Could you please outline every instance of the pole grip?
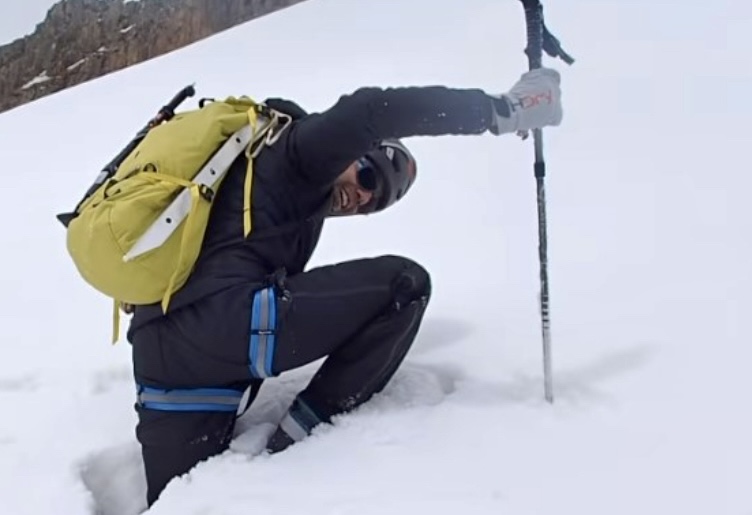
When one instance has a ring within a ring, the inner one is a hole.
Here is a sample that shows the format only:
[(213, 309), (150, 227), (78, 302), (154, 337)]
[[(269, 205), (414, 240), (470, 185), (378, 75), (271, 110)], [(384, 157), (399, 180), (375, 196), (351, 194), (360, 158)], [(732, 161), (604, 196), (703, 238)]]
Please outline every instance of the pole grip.
[(524, 7), (526, 21), (527, 39), (527, 47), (525, 51), (527, 56), (530, 70), (542, 67), (543, 37), (543, 24), (542, 5), (539, 0), (521, 0)]
[(160, 109), (156, 117), (148, 124), (153, 127), (153, 126), (157, 125), (163, 121), (171, 119), (175, 113), (175, 109), (186, 99), (195, 95), (195, 89), (193, 85), (188, 85), (180, 91), (164, 106)]

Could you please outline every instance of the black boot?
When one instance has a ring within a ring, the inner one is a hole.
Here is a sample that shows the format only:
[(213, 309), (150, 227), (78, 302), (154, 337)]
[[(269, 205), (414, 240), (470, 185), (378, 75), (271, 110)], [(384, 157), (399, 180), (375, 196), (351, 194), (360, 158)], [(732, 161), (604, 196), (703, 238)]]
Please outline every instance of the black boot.
[(307, 402), (303, 401), (299, 395), (293, 402), (288, 412), (282, 420), (279, 426), (269, 440), (266, 448), (269, 453), (275, 453), (284, 450), (294, 443), (307, 437), (317, 425), (323, 422), (329, 422), (329, 417), (322, 417), (315, 412)]

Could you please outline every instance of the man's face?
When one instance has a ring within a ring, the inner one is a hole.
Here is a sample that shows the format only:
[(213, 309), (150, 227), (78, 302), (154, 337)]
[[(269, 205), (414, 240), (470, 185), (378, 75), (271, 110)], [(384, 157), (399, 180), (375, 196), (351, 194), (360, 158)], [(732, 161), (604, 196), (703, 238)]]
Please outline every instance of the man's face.
[(368, 214), (374, 210), (379, 195), (376, 173), (365, 161), (359, 160), (352, 164), (334, 181), (329, 216), (346, 216), (358, 214)]

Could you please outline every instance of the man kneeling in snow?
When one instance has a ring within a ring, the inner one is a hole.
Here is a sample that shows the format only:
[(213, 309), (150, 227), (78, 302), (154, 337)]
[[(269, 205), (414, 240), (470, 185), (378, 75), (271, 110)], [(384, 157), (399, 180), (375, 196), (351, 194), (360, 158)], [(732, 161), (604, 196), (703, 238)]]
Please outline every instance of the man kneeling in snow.
[[(139, 390), (137, 435), (142, 447), (148, 485), (148, 504), (153, 504), (171, 479), (185, 473), (199, 462), (229, 448), (242, 393), (267, 378), (327, 357), (306, 388), (299, 393), (266, 446), (272, 454), (307, 436), (315, 426), (360, 405), (384, 388), (406, 355), (420, 327), (431, 291), (429, 274), (420, 265), (404, 257), (387, 256), (351, 261), (305, 271), (327, 217), (378, 213), (403, 198), (417, 178), (416, 159), (398, 137), (492, 133), (498, 135), (559, 124), (562, 116), (558, 73), (543, 68), (525, 73), (508, 93), (493, 97), (478, 89), (452, 89), (444, 87), (364, 88), (342, 98), (326, 112), (308, 115), (291, 102), (269, 100), (269, 106), (292, 115), (293, 121), (274, 144), (264, 149), (255, 161), (251, 201), (254, 230), (246, 240), (243, 235), (244, 180), (247, 162), (243, 153), (233, 164), (216, 196), (200, 257), (188, 282), (173, 296), (169, 311), (163, 315), (160, 306), (137, 306), (127, 335), (133, 346), (134, 368)], [(463, 170), (464, 180), (471, 180), (472, 170)]]

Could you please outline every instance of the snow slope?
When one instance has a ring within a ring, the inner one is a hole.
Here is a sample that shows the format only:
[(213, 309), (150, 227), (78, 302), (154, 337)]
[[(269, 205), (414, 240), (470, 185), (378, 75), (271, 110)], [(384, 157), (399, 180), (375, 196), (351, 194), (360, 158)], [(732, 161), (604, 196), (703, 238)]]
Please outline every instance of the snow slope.
[[(556, 403), (543, 402), (538, 297), (536, 215), (531, 143), (509, 136), (417, 138), (408, 141), (420, 161), (421, 178), (407, 201), (376, 217), (331, 221), (311, 266), (380, 253), (401, 253), (422, 262), (433, 273), (434, 295), (424, 326), (405, 365), (381, 396), (281, 455), (253, 457), (278, 418), (315, 369), (309, 366), (271, 381), (240, 424), (233, 449), (172, 483), (151, 512), (166, 515), (251, 513), (328, 515), (415, 514), (616, 514), (752, 515), (752, 466), (748, 321), (752, 225), (747, 192), (752, 184), (747, 165), (752, 79), (747, 50), (752, 42), (752, 4), (727, 0), (714, 2), (571, 0), (546, 3), (548, 24), (578, 61), (573, 68), (548, 60), (563, 73), (565, 120), (560, 128), (545, 131)], [(53, 216), (73, 206), (98, 171), (174, 92), (195, 80), (200, 96), (289, 96), (312, 110), (324, 109), (357, 87), (441, 84), (505, 91), (525, 69), (523, 13), (518, 2), (493, 0), (382, 2), (363, 0), (310, 0), (157, 59), (0, 115), (0, 154), (4, 166), (0, 218), (3, 247), (0, 275), (0, 406), (0, 512), (10, 514), (133, 514), (144, 508), (144, 485), (134, 433), (133, 389), (128, 343), (109, 346), (110, 304), (79, 279), (65, 251), (64, 232)]]

